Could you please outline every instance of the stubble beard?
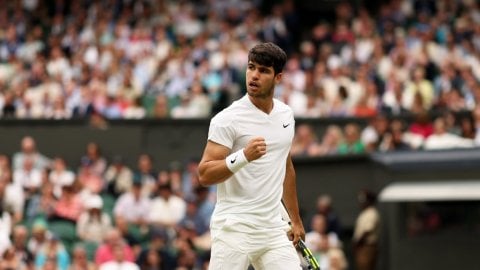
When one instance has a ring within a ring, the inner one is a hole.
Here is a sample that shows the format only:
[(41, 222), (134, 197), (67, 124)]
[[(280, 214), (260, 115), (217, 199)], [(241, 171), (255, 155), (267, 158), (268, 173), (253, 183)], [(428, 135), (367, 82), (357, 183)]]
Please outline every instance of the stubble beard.
[(260, 91), (255, 92), (253, 91), (249, 91), (247, 90), (248, 95), (253, 98), (261, 99), (265, 99), (273, 97), (274, 85), (271, 85), (270, 88), (265, 89)]

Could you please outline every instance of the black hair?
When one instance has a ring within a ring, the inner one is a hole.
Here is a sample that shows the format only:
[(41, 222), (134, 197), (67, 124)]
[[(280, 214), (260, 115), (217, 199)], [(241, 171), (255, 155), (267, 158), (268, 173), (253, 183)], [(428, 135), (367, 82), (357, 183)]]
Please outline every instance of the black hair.
[(257, 45), (250, 49), (248, 56), (248, 61), (251, 61), (267, 67), (273, 67), (275, 74), (281, 73), (285, 65), (287, 60), (287, 56), (284, 50), (278, 46), (270, 42), (265, 43), (261, 43)]

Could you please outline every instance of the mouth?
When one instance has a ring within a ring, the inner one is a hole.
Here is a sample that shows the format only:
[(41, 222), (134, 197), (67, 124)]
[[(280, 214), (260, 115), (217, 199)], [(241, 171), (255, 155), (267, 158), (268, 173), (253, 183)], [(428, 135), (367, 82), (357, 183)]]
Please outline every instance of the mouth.
[(252, 81), (248, 83), (248, 87), (253, 90), (256, 89), (257, 89), (261, 86), (257, 83)]

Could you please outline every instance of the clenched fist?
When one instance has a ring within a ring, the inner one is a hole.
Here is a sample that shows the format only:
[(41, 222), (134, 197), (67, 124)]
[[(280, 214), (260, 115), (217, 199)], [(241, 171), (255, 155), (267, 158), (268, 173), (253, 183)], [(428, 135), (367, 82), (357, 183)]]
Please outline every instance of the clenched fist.
[(257, 159), (266, 154), (266, 143), (264, 138), (262, 137), (255, 137), (249, 141), (244, 149), (244, 154), (248, 161), (250, 162)]

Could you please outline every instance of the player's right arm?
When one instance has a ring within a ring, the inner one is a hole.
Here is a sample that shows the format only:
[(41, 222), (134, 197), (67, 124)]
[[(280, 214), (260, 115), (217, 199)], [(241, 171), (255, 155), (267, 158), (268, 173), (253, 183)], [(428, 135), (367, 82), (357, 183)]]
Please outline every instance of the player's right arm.
[[(231, 150), (227, 147), (209, 140), (208, 140), (201, 160), (198, 167), (199, 179), (200, 184), (204, 186), (209, 186), (223, 182), (230, 177), (234, 173), (231, 171), (232, 167), (227, 167), (227, 162), (239, 162), (240, 157), (233, 157), (229, 156)], [(266, 153), (266, 144), (264, 138), (260, 137), (257, 137), (250, 140), (245, 147), (238, 151), (242, 151), (245, 159), (248, 162), (258, 159)]]
[(209, 140), (206, 145), (203, 155), (198, 167), (199, 179), (200, 184), (204, 186), (208, 186), (223, 182), (233, 174), (228, 168), (225, 161), (226, 158), (230, 152), (229, 148), (223, 145), (214, 142)]

